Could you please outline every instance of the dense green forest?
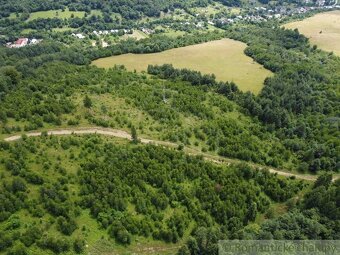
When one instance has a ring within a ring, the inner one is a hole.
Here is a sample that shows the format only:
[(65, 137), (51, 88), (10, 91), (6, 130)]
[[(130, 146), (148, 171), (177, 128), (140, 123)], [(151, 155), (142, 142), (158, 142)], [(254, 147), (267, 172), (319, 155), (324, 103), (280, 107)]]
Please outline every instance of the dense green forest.
[(339, 145), (338, 141), (339, 133), (338, 125), (339, 121), (339, 103), (340, 59), (332, 54), (323, 52), (309, 45), (307, 39), (295, 31), (277, 28), (274, 33), (269, 24), (267, 28), (244, 27), (229, 31), (228, 36), (249, 43), (245, 53), (277, 74), (272, 78), (266, 79), (264, 88), (258, 96), (247, 93), (240, 93), (234, 83), (218, 83), (213, 76), (203, 76), (198, 73), (187, 70), (176, 70), (168, 65), (160, 67), (149, 67), (149, 73), (168, 79), (189, 81), (194, 85), (206, 85), (212, 87), (217, 92), (236, 102), (250, 115), (257, 118), (266, 125), (268, 131), (274, 133), (283, 143), (286, 148), (296, 154), (301, 161), (298, 166), (298, 170), (316, 172), (320, 170), (326, 170), (339, 171), (338, 157), (339, 153)]
[(332, 179), (331, 175), (324, 175), (317, 180), (311, 191), (306, 194), (304, 201), (298, 204), (290, 203), (290, 212), (273, 220), (270, 220), (264, 223), (260, 232), (259, 236), (264, 239), (287, 239), (291, 240), (302, 239), (320, 239), (339, 240), (339, 226), (338, 228), (340, 214), (339, 210), (340, 206), (339, 187), (339, 181), (332, 183)]
[[(209, 151), (223, 156), (245, 160), (265, 165), (293, 167), (297, 160), (278, 140), (265, 130), (261, 125), (240, 112), (240, 107), (225, 97), (211, 91), (205, 85), (201, 87), (193, 86), (187, 82), (167, 82), (157, 79), (148, 79), (142, 75), (129, 73), (124, 69), (118, 67), (108, 71), (91, 66), (83, 67), (68, 64), (64, 62), (56, 62), (39, 67), (30, 78), (24, 78), (20, 85), (8, 93), (1, 104), (1, 108), (4, 133), (35, 130), (53, 126), (82, 126), (92, 124), (104, 127), (119, 128), (129, 130), (131, 126), (136, 126), (141, 133), (153, 137), (194, 147), (205, 152)], [(81, 100), (87, 96), (92, 99), (93, 105), (85, 107)], [(105, 98), (106, 104), (99, 103), (101, 98)], [(141, 118), (134, 118), (134, 114), (142, 114)], [(10, 69), (6, 72), (15, 70)]]
[(339, 103), (340, 59), (331, 53), (325, 53), (318, 50), (316, 46), (310, 46), (306, 38), (299, 34), (297, 30), (293, 31), (289, 30), (277, 29), (275, 35), (267, 29), (258, 29), (251, 27), (253, 35), (249, 37), (249, 33), (234, 33), (231, 37), (250, 43), (245, 53), (276, 73), (275, 77), (267, 79), (263, 92), (256, 98), (248, 94), (243, 103), (250, 113), (277, 130), (279, 137), (287, 138), (287, 146), (304, 152), (301, 157), (305, 159), (309, 166), (305, 165), (301, 166), (302, 169), (316, 171), (321, 168), (339, 169), (339, 163), (337, 157), (339, 150), (337, 138), (339, 134), (338, 126), (339, 120)]
[[(307, 186), (301, 182), (281, 179), (263, 171), (255, 171), (247, 165), (220, 167), (204, 162), (202, 158), (187, 157), (182, 153), (151, 146), (137, 145), (116, 145), (99, 137), (75, 138), (44, 137), (25, 139), (17, 143), (1, 143), (1, 174), (3, 203), (1, 210), (1, 249), (11, 254), (38, 254), (49, 250), (53, 253), (80, 253), (87, 250), (86, 245), (103, 245), (107, 241), (127, 250), (141, 240), (162, 241), (169, 244), (180, 243), (179, 254), (213, 254), (217, 252), (216, 240), (231, 238), (320, 239), (338, 239), (339, 205), (339, 181), (331, 185), (330, 174), (320, 178), (302, 199), (297, 199), (296, 194)], [(177, 70), (170, 66), (150, 67), (149, 72), (162, 78), (149, 78), (144, 75), (130, 73), (121, 67), (105, 70), (90, 66), (78, 66), (64, 62), (51, 61), (36, 69), (21, 73), (13, 67), (2, 67), (3, 95), (1, 105), (3, 134), (60, 126), (79, 126), (91, 124), (129, 130), (136, 125), (138, 135), (146, 135), (176, 142), (221, 155), (276, 166), (287, 166), (287, 161), (296, 167), (297, 159), (265, 126), (246, 115), (247, 111), (238, 104), (244, 96), (233, 83), (216, 83), (214, 77), (187, 70)], [(289, 212), (278, 217), (274, 207), (276, 203), (284, 203)], [(265, 215), (267, 221), (254, 223), (261, 215)], [(95, 220), (97, 225), (86, 226), (90, 220)], [(91, 233), (98, 228), (100, 233)], [(186, 125), (188, 121), (196, 127)], [(106, 103), (98, 103), (104, 98)], [(142, 118), (133, 118), (142, 114)]]
[(271, 203), (287, 201), (305, 186), (302, 182), (281, 179), (264, 171), (255, 171), (244, 165), (238, 165), (227, 167), (217, 167), (210, 163), (205, 163), (202, 158), (186, 156), (182, 153), (153, 146), (145, 146), (121, 144), (93, 136), (82, 138), (75, 137), (59, 138), (42, 136), (41, 138), (25, 139), (15, 144), (1, 143), (1, 174), (0, 251), (8, 250), (10, 254), (26, 254), (25, 250), (32, 254), (38, 254), (39, 250), (50, 250), (57, 253), (73, 250), (78, 253), (83, 251), (88, 237), (94, 234), (95, 229), (89, 229), (82, 220), (87, 212), (98, 222), (98, 227), (104, 237), (123, 245), (133, 244), (138, 236), (145, 238), (175, 243), (179, 242), (183, 236), (200, 231), (215, 231), (220, 236), (226, 238), (235, 238), (244, 235), (244, 227), (255, 219), (259, 213), (264, 213)]
[[(277, 21), (258, 24), (221, 25), (219, 31), (191, 31), (183, 36), (153, 35), (142, 40), (128, 39), (106, 47), (83, 47), (81, 43), (68, 44), (63, 35), (52, 33), (49, 29), (68, 26), (89, 31), (98, 24), (109, 30), (109, 24), (131, 25), (135, 19), (158, 16), (178, 8), (205, 7), (213, 1), (67, 1), (0, 1), (0, 23), (1, 43), (16, 38), (21, 29), (38, 29), (37, 36), (45, 39), (40, 44), (19, 49), (0, 48), (0, 254), (66, 254), (137, 253), (142, 249), (158, 248), (181, 254), (217, 254), (217, 241), (221, 239), (340, 239), (340, 180), (332, 182), (332, 173), (339, 173), (340, 165), (339, 121), (340, 107), (340, 57), (321, 51), (296, 30), (284, 30)], [(247, 43), (246, 54), (275, 74), (266, 79), (263, 90), (257, 95), (241, 92), (234, 82), (218, 82), (213, 74), (209, 75), (186, 69), (175, 69), (172, 65), (149, 66), (148, 73), (129, 72), (121, 65), (104, 71), (90, 64), (98, 58), (129, 53), (152, 53), (224, 38), (224, 36)], [(24, 135), (21, 140), (9, 143), (2, 140), (10, 135), (61, 128), (81, 128), (91, 126), (119, 129), (132, 134), (133, 142), (94, 135), (61, 137), (49, 136), (44, 131), (41, 137), (29, 138)], [(85, 12), (85, 18), (27, 20), (31, 12), (56, 9)], [(293, 172), (320, 174), (318, 181), (311, 183), (270, 174), (264, 167), (284, 169)], [(242, 164), (223, 164), (209, 163), (201, 156), (188, 156), (184, 148), (206, 155), (223, 157)], [(139, 137), (170, 142), (178, 147), (172, 148), (139, 144)], [(92, 10), (101, 10), (103, 16), (97, 19), (90, 15)], [(240, 6), (241, 1), (222, 1), (226, 6)], [(122, 20), (111, 18), (111, 12), (121, 14)], [(19, 13), (16, 18), (8, 18), (12, 13)]]
[[(182, 238), (188, 239), (179, 250), (179, 254), (217, 254), (217, 240), (230, 238), (291, 239), (335, 239), (339, 237), (337, 227), (339, 223), (339, 181), (331, 183), (331, 175), (321, 176), (301, 201), (294, 196), (307, 185), (300, 181), (279, 178), (267, 172), (255, 170), (244, 164), (222, 167), (207, 163), (201, 157), (190, 157), (182, 153), (154, 146), (136, 145), (117, 140), (104, 139), (98, 136), (57, 138), (43, 135), (37, 138), (25, 138), (20, 142), (12, 144), (1, 142), (1, 169), (0, 252), (4, 251), (13, 254), (79, 253), (88, 251), (88, 245), (104, 245), (107, 240), (118, 247), (134, 247), (139, 240), (161, 240), (169, 244), (181, 242)], [(276, 202), (286, 202), (289, 212), (279, 217), (275, 216), (274, 206)], [(269, 219), (260, 225), (253, 223), (261, 213)]]
[[(172, 11), (176, 8), (186, 8), (196, 6), (204, 7), (215, 1), (208, 0), (188, 0), (184, 1), (172, 0), (163, 1), (159, 0), (153, 1), (149, 0), (139, 1), (134, 0), (122, 1), (123, 0), (107, 1), (93, 0), (87, 1), (83, 0), (79, 1), (62, 0), (52, 1), (42, 1), (44, 0), (35, 1), (30, 0), (18, 1), (14, 0), (8, 1), (0, 0), (1, 7), (0, 9), (1, 17), (7, 17), (11, 13), (21, 13), (26, 12), (28, 13), (40, 11), (64, 9), (67, 7), (71, 10), (78, 11), (85, 11), (89, 13), (92, 10), (101, 10), (109, 17), (111, 12), (120, 14), (127, 19), (137, 19), (144, 15), (151, 17), (152, 16), (160, 16), (161, 11), (165, 12)], [(241, 6), (241, 0), (219, 0), (215, 2), (220, 2), (227, 6)]]
[(321, 169), (339, 171), (339, 142), (337, 138), (339, 134), (339, 112), (340, 58), (330, 53), (321, 52), (316, 46), (310, 46), (306, 38), (299, 34), (297, 30), (286, 30), (279, 28), (275, 29), (276, 35), (268, 29), (258, 29), (250, 27), (251, 33), (232, 33), (231, 37), (247, 42), (249, 46), (244, 52), (277, 74), (273, 78), (266, 79), (264, 88), (257, 98), (247, 94), (242, 103), (252, 116), (256, 116), (271, 129), (275, 129), (277, 136), (284, 140), (286, 147), (298, 153), (304, 164), (300, 164), (300, 170), (316, 172)]

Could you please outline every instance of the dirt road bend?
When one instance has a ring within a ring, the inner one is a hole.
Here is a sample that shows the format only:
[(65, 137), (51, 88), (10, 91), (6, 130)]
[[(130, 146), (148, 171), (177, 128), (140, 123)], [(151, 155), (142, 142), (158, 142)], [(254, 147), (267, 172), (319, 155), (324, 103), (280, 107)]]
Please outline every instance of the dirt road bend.
[[(70, 129), (52, 130), (46, 131), (47, 135), (53, 135), (57, 136), (72, 135), (99, 134), (99, 135), (110, 136), (125, 139), (132, 140), (131, 135), (127, 132), (123, 130), (113, 129), (107, 129), (95, 127), (90, 127), (88, 128)], [(224, 164), (239, 163), (243, 161), (221, 157), (203, 153), (198, 150), (192, 148), (184, 147), (185, 152), (191, 155), (198, 155), (202, 156), (206, 160), (218, 164)], [(271, 168), (266, 167), (259, 165), (246, 162), (254, 167), (261, 169), (266, 169), (281, 176), (289, 177), (293, 176), (298, 179), (310, 181), (315, 181), (318, 176), (314, 175), (310, 175), (291, 173), (287, 171)], [(163, 141), (143, 138), (139, 138), (140, 142), (146, 144), (153, 144), (168, 147), (176, 148), (179, 144)], [(4, 141), (11, 142), (17, 141), (21, 139), (23, 135), (16, 135), (5, 138)], [(44, 132), (29, 132), (24, 134), (28, 137), (36, 137), (41, 136)], [(335, 176), (334, 179), (335, 180), (339, 178), (339, 176)]]

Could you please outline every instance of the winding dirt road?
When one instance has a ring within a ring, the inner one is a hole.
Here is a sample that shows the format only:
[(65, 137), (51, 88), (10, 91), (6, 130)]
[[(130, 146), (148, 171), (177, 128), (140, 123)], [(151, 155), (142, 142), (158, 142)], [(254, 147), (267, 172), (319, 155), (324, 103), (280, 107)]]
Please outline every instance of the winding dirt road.
[[(127, 132), (122, 130), (112, 129), (108, 129), (93, 127), (89, 127), (90, 128), (69, 129), (53, 130), (47, 131), (47, 135), (57, 135), (55, 136), (72, 135), (97, 134), (106, 136), (110, 136), (125, 139), (132, 140), (131, 135)], [(191, 155), (198, 155), (203, 156), (204, 159), (211, 162), (219, 164), (225, 164), (240, 163), (244, 161), (234, 159), (230, 159), (218, 156), (214, 156), (189, 147), (184, 147), (185, 152)], [(314, 175), (309, 175), (290, 173), (290, 172), (279, 169), (270, 168), (255, 164), (247, 162), (246, 163), (254, 167), (261, 169), (266, 169), (281, 176), (290, 177), (294, 176), (299, 179), (310, 181), (315, 181), (318, 176)], [(149, 139), (139, 138), (140, 142), (146, 144), (152, 144), (167, 147), (177, 148), (179, 144), (169, 142)], [(21, 139), (23, 135), (16, 135), (5, 138), (4, 141), (13, 142)], [(28, 137), (36, 137), (41, 136), (43, 132), (30, 132), (25, 134)], [(337, 176), (332, 179), (335, 180), (339, 178), (339, 176)]]

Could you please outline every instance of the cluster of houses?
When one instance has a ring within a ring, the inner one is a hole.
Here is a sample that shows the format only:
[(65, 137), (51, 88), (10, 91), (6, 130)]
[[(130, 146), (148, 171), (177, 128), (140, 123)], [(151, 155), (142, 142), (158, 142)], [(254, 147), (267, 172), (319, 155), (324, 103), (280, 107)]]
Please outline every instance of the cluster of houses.
[[(187, 21), (185, 22), (179, 22), (180, 25), (190, 26), (194, 26), (199, 29), (200, 29), (204, 28), (205, 24), (206, 23), (201, 21), (199, 22), (191, 22)], [(211, 21), (208, 21), (209, 24), (214, 25), (215, 23)], [(167, 26), (170, 27), (172, 26)]]
[[(104, 30), (94, 31), (91, 33), (97, 36), (102, 36), (106, 35), (122, 33), (123, 34), (131, 34), (132, 32), (132, 30), (128, 29), (124, 29), (120, 30), (116, 29), (113, 29), (109, 30)], [(84, 39), (87, 37), (84, 34), (80, 33), (72, 33), (72, 36), (77, 38), (80, 39)]]
[[(121, 30), (115, 29), (111, 29), (113, 30), (105, 30), (93, 31), (92, 34), (93, 34), (99, 37), (99, 36), (103, 36), (113, 34), (119, 34), (120, 32), (120, 35), (131, 34), (133, 33), (133, 30), (129, 29), (119, 29)], [(140, 30), (144, 33), (148, 35), (154, 34), (155, 32), (153, 29), (141, 27)], [(72, 33), (72, 36), (77, 38), (80, 39), (85, 39), (86, 37), (84, 34), (80, 33)]]
[(93, 34), (97, 36), (104, 35), (115, 34), (119, 34), (117, 33), (122, 32), (124, 34), (131, 34), (132, 32), (132, 30), (128, 29), (124, 29), (120, 30), (116, 29), (110, 29), (112, 30), (107, 30), (93, 31)]
[[(271, 8), (259, 7), (253, 7), (248, 13), (244, 15), (239, 15), (230, 17), (221, 17), (207, 20), (207, 23), (215, 27), (218, 24), (230, 24), (243, 21), (260, 22), (266, 21), (272, 19), (280, 19), (285, 17), (294, 15), (299, 14), (303, 14), (309, 11), (325, 9), (339, 9), (340, 5), (337, 4), (339, 0), (334, 0), (333, 5), (324, 5), (326, 4), (325, 0), (318, 0), (315, 6), (306, 6), (291, 8), (287, 8), (283, 6), (279, 6)], [(42, 40), (37, 39), (33, 38), (32, 39), (26, 38), (19, 38), (17, 41), (6, 43), (6, 47), (11, 48), (19, 48), (40, 43)], [(104, 30), (94, 31), (91, 33), (99, 37), (112, 34), (115, 35), (119, 35), (132, 34), (134, 30), (130, 29), (112, 29), (110, 30)], [(206, 23), (202, 21), (196, 20), (196, 22), (191, 22), (187, 21), (179, 22), (180, 25), (193, 26), (199, 29), (203, 29)], [(144, 27), (140, 27), (139, 30), (148, 35), (154, 34), (155, 30), (148, 28)], [(78, 39), (85, 39), (86, 35), (79, 33), (72, 33), (72, 36)], [(310, 4), (310, 0), (305, 0), (305, 4)], [(107, 47), (106, 43), (103, 43), (103, 47)], [(196, 15), (197, 17), (201, 15)]]
[(266, 21), (272, 19), (280, 19), (284, 17), (299, 14), (303, 14), (309, 11), (317, 10), (322, 9), (336, 9), (340, 8), (340, 5), (333, 5), (325, 6), (324, 0), (318, 2), (318, 6), (310, 6), (291, 8), (289, 9), (285, 7), (277, 7), (274, 9), (268, 9), (264, 7), (254, 7), (253, 12), (243, 16), (239, 15), (235, 17), (231, 18), (222, 17), (222, 18), (211, 20), (207, 23), (212, 24), (220, 23), (225, 24), (232, 23), (240, 21), (250, 21), (257, 22)]
[(86, 37), (82, 34), (80, 33), (74, 34), (76, 33), (72, 33), (72, 37), (73, 36), (79, 39), (83, 39)]
[(32, 39), (26, 38), (19, 38), (19, 39), (13, 42), (8, 42), (6, 45), (6, 47), (11, 48), (20, 48), (25, 47), (29, 45), (35, 45), (41, 42), (42, 40), (37, 39), (33, 38)]
[(150, 35), (156, 32), (152, 29), (142, 27), (141, 30), (142, 32), (148, 35)]

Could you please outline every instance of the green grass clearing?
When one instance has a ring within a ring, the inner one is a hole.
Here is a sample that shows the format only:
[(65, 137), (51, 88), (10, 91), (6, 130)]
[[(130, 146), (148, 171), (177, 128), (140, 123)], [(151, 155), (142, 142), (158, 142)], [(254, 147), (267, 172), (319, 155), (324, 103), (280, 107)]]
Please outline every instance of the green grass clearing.
[(91, 10), (90, 15), (91, 16), (97, 16), (102, 17), (103, 15), (102, 11), (100, 10)]
[(241, 8), (233, 7), (234, 8), (230, 8), (229, 10), (231, 14), (233, 14), (237, 15), (241, 13)]
[(11, 13), (9, 17), (7, 18), (11, 19), (15, 19), (20, 17), (21, 15), (21, 13)]
[(21, 34), (25, 35), (31, 33), (31, 32), (35, 32), (38, 30), (27, 28), (29, 29), (23, 29), (21, 32)]
[(122, 36), (122, 39), (135, 38), (133, 39), (140, 40), (148, 37), (148, 35), (147, 35), (141, 31), (139, 30), (133, 30), (133, 33), (131, 34), (124, 34), (126, 35)]
[(69, 31), (73, 31), (76, 29), (69, 27), (63, 27), (61, 28), (53, 28), (52, 31), (55, 32), (64, 32)]
[(226, 7), (221, 4), (217, 3), (211, 5), (209, 5), (206, 7), (197, 7), (192, 9), (193, 12), (200, 15), (213, 15), (218, 13), (224, 10), (226, 10)]
[(51, 18), (55, 18), (66, 19), (74, 17), (82, 18), (85, 16), (85, 12), (81, 11), (69, 11), (69, 9), (64, 10), (66, 11), (58, 10), (43, 11), (35, 12), (31, 13), (29, 19), (26, 21), (32, 21), (40, 18), (44, 19)]

